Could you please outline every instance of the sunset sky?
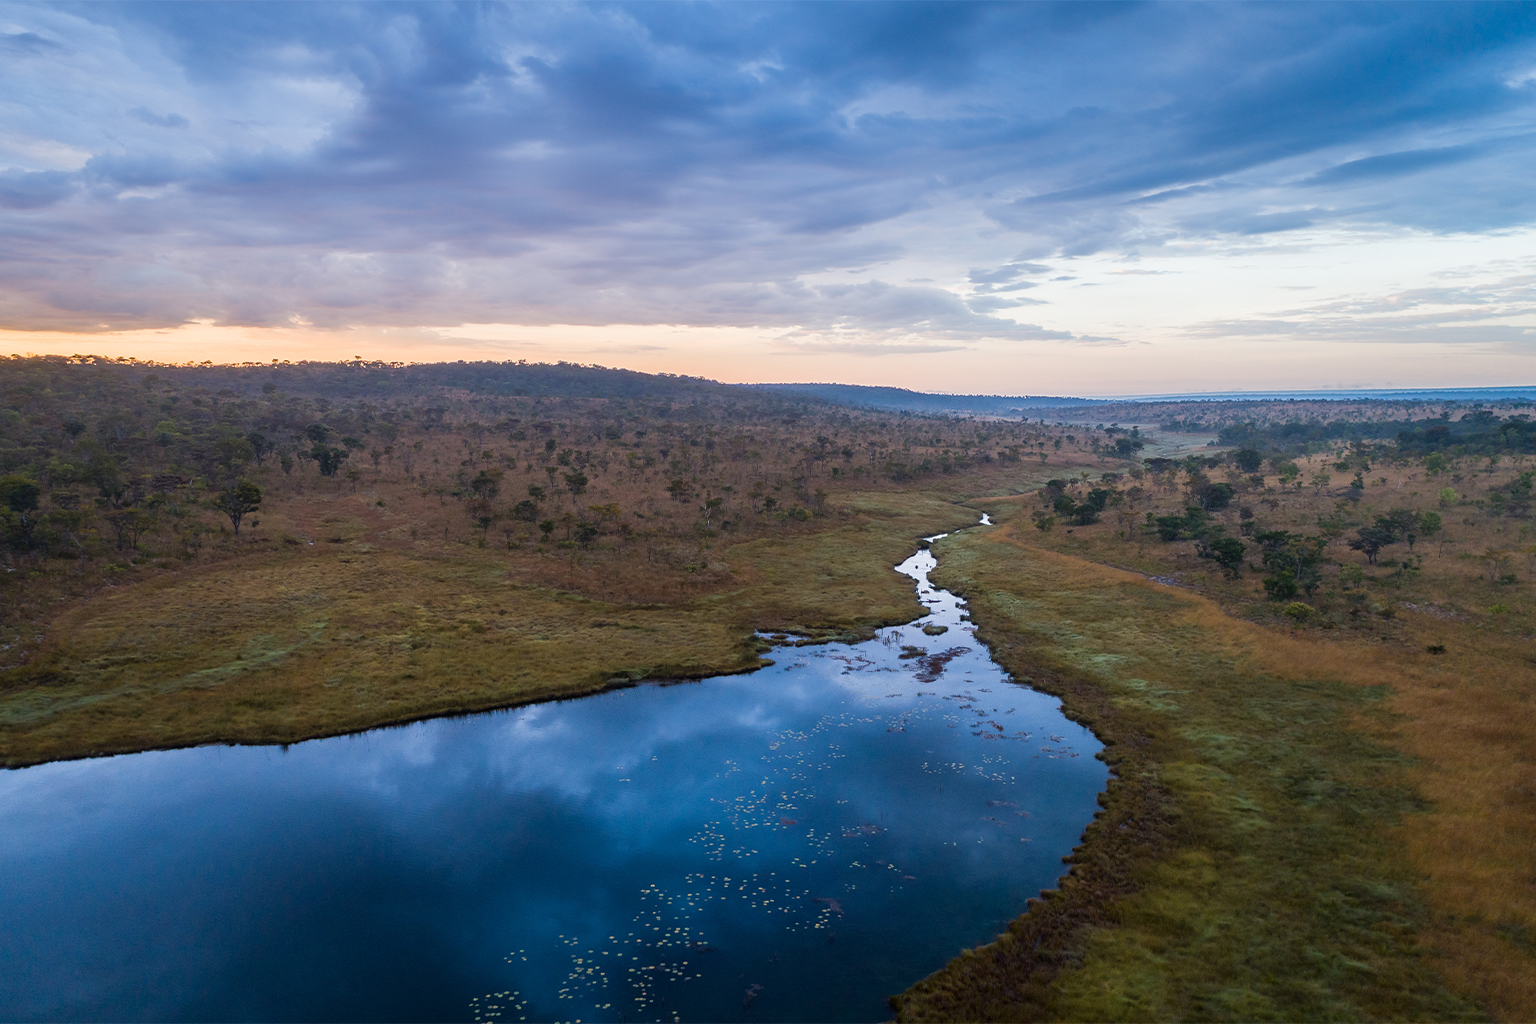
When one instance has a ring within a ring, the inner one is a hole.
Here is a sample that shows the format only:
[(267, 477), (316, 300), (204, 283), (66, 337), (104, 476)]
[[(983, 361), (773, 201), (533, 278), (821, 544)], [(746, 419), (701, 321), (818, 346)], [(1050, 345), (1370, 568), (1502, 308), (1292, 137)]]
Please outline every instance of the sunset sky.
[(840, 381), (958, 392), (1104, 395), (1239, 389), (1536, 384), (1536, 6), (1516, 4), (513, 4), (187, 4), (0, 4), (0, 352), (91, 353), (214, 362), (314, 358), (571, 360), (740, 381)]

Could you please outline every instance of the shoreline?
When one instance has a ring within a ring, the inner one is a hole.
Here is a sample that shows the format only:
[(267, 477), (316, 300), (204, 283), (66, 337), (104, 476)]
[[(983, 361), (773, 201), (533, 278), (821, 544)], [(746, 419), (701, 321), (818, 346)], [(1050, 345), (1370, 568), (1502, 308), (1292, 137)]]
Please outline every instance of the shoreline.
[[(565, 690), (518, 699), (489, 701), (446, 710), (435, 710), (378, 719), (364, 725), (303, 730), (291, 739), (252, 739), (240, 737), (217, 737), (191, 742), (133, 743), (29, 759), (11, 759), (9, 754), (0, 769), (17, 770), (54, 763), (211, 746), (287, 746), (350, 735), (360, 735), (379, 729), (392, 729), (441, 718), (456, 718), (507, 711), (537, 704), (580, 699), (639, 685), (660, 685), (700, 681), (715, 677), (751, 673), (774, 663), (761, 655), (775, 647), (793, 648), (839, 642), (855, 642), (872, 637), (877, 629), (910, 623), (929, 614), (923, 607), (913, 618), (897, 622), (881, 621), (848, 628), (804, 626), (773, 630), (755, 629), (742, 641), (744, 647), (757, 653), (748, 663), (731, 666), (706, 666), (694, 668), (660, 664), (645, 670), (614, 670), (601, 682), (585, 685), (577, 684)], [(912, 552), (925, 550), (928, 542), (920, 535), (912, 543)], [(786, 634), (787, 640), (770, 644), (764, 639), (773, 633)], [(916, 602), (917, 591), (914, 585), (911, 595)], [(208, 572), (200, 567), (195, 573)]]
[(967, 951), (890, 1000), (897, 1021), (1146, 1019), (1212, 1016), (1246, 1019), (1486, 1019), (1486, 1011), (1431, 964), (1421, 943), (1430, 920), (1427, 891), (1402, 842), (1401, 827), (1426, 810), (1401, 755), (1387, 745), (1386, 688), (1371, 681), (1329, 681), (1299, 642), (1226, 615), (1209, 600), (1087, 561), (1034, 548), (1010, 535), (1017, 518), (985, 537), (955, 541), (935, 575), (940, 585), (966, 598), (980, 638), (1017, 681), (1062, 699), (1062, 712), (1098, 736), (1112, 778), (1059, 886), (1034, 897), (996, 940)]

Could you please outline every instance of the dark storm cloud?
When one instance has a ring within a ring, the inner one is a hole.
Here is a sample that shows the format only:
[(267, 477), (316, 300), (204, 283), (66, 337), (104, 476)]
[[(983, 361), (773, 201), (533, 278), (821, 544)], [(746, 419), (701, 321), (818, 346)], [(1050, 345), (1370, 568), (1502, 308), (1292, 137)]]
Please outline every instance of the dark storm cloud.
[[(1002, 316), (1048, 267), (1039, 260), (1150, 248), (1178, 238), (1272, 234), (1312, 225), (1490, 230), (1536, 219), (1529, 181), (1536, 141), (1515, 129), (1536, 106), (1536, 6), (1474, 4), (1214, 6), (915, 4), (756, 5), (154, 4), (10, 7), (0, 50), (18, 58), (0, 76), (12, 101), (0, 109), (0, 312), (4, 325), (75, 330), (177, 323), (193, 317), (235, 323), (689, 323), (947, 337), (1072, 337)], [(828, 285), (828, 276), (921, 255), (921, 241), (901, 226), (970, 209), (1015, 235), (1016, 261), (938, 282), (970, 293), (917, 285)]]

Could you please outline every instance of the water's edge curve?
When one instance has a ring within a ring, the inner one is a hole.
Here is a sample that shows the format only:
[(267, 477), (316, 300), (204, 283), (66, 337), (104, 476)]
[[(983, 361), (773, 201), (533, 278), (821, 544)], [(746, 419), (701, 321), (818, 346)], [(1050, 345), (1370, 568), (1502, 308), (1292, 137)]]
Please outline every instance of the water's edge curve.
[[(374, 731), (400, 728), (441, 719), (456, 719), (591, 697), (637, 686), (702, 681), (712, 678), (748, 674), (773, 665), (774, 660), (760, 656), (772, 648), (858, 642), (873, 637), (878, 629), (920, 621), (924, 614), (902, 623), (885, 623), (823, 636), (803, 635), (781, 631), (756, 633), (759, 642), (758, 657), (737, 666), (707, 667), (688, 672), (670, 671), (663, 675), (635, 678), (616, 676), (585, 686), (576, 686), (565, 692), (524, 699), (498, 701), (456, 710), (427, 712), (388, 718), (357, 728), (321, 729), (291, 740), (264, 741), (218, 740), (191, 743), (177, 742), (136, 744), (118, 749), (102, 750), (0, 764), (0, 769), (12, 771), (48, 764), (101, 759), (140, 753), (195, 749), (203, 747), (275, 747), (284, 749), (301, 744), (347, 736), (360, 736)], [(945, 533), (919, 539), (919, 553), (934, 540), (950, 534)], [(792, 642), (782, 643), (769, 640), (774, 635), (793, 637)], [(979, 525), (992, 525), (988, 514), (982, 513)]]
[[(1010, 640), (1005, 626), (976, 622), (975, 637), (1004, 671), (1027, 687), (1059, 699), (1061, 715), (1089, 731), (1103, 746), (1095, 755), (1108, 769), (1106, 784), (1098, 797), (1098, 807), (1071, 853), (1062, 859), (1067, 866), (1055, 887), (1042, 889), (993, 941), (962, 952), (943, 967), (888, 1000), (896, 1021), (941, 1021), (979, 1018), (1006, 1006), (1006, 1019), (1053, 1020), (1052, 983), (1082, 953), (1085, 933), (1114, 925), (1110, 907), (1139, 890), (1133, 875), (1137, 867), (1155, 861), (1172, 836), (1167, 793), (1134, 752), (1128, 754), (1123, 744), (1136, 738), (1117, 734), (1108, 695), (1095, 683), (1032, 663)], [(966, 598), (965, 587), (956, 586), (956, 592)]]

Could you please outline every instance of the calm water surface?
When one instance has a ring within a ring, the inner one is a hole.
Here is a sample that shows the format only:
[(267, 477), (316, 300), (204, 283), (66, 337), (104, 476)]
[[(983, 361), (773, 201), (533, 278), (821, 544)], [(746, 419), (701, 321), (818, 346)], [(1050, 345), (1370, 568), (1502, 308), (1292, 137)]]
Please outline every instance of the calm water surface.
[(1058, 879), (1107, 779), (1092, 735), (1061, 717), (1055, 700), (1010, 682), (974, 638), (959, 601), (926, 581), (934, 558), (924, 550), (897, 569), (914, 577), (931, 615), (861, 644), (779, 648), (774, 666), (751, 674), (618, 693), (276, 748), (212, 747), (48, 765), (0, 774), (0, 1019), (221, 1020), (883, 1020), (886, 998), (1003, 929), (1029, 898)]

